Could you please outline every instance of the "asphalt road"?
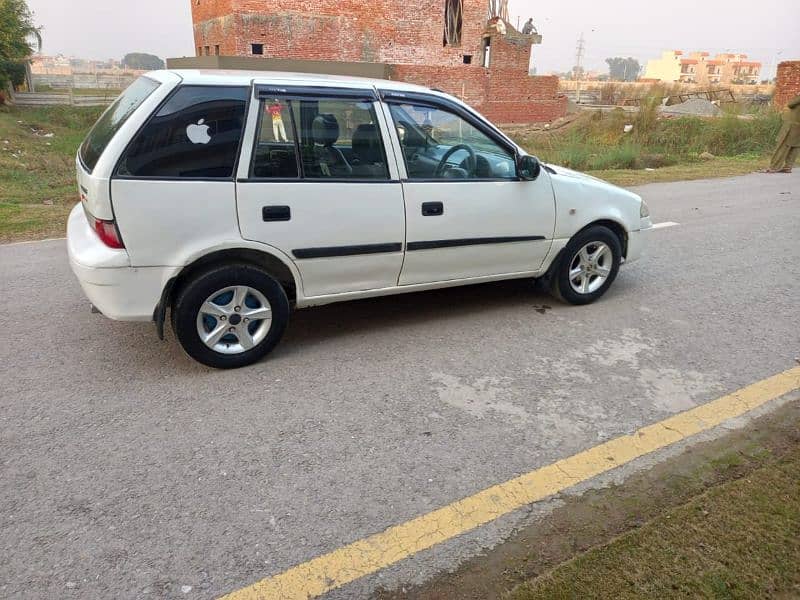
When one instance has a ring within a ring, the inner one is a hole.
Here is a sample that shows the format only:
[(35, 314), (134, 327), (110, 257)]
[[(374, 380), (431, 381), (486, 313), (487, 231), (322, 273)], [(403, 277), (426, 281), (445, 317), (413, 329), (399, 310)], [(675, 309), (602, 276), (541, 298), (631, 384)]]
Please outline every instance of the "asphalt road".
[[(159, 343), (151, 324), (115, 323), (91, 312), (67, 265), (63, 240), (0, 247), (0, 480), (0, 597), (63, 598), (211, 597), (231, 591), (360, 538), (793, 366), (800, 351), (800, 173), (644, 186), (636, 190), (648, 200), (656, 222), (673, 220), (681, 225), (652, 231), (649, 252), (640, 262), (625, 266), (605, 299), (588, 307), (565, 306), (517, 281), (347, 303), (296, 312), (282, 343), (269, 359), (250, 368), (225, 372), (208, 370), (185, 357), (173, 337)], [(331, 595), (362, 598), (377, 586), (419, 580), (504, 537), (515, 524), (513, 519), (462, 537)]]

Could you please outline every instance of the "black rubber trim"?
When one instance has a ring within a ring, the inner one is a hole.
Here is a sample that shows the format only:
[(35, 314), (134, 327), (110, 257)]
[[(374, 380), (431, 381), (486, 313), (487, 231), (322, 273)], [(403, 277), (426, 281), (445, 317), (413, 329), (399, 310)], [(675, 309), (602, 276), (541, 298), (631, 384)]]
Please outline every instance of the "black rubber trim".
[(260, 99), (279, 97), (290, 98), (305, 98), (309, 97), (332, 98), (341, 98), (368, 101), (377, 101), (378, 97), (374, 89), (362, 88), (349, 88), (318, 86), (273, 85), (255, 84), (256, 97)]
[(292, 254), (298, 259), (324, 258), (331, 257), (349, 256), (371, 254), (398, 252), (402, 251), (402, 243), (396, 243), (365, 244), (361, 245), (308, 248), (296, 249), (292, 250)]
[(424, 250), (428, 249), (445, 248), (475, 245), (498, 244), (531, 241), (545, 240), (545, 236), (511, 236), (509, 237), (496, 237), (472, 238), (437, 240), (410, 242), (406, 246), (407, 251)]
[(158, 304), (154, 310), (153, 319), (156, 325), (157, 334), (160, 340), (164, 340), (164, 324), (166, 316), (166, 312), (172, 291), (176, 278), (173, 277), (168, 281), (163, 290)]

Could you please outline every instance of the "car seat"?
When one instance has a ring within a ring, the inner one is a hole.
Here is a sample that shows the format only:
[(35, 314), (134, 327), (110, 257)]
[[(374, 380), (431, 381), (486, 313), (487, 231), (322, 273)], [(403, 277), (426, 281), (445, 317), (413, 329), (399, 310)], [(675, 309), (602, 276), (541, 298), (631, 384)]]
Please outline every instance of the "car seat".
[(387, 178), (386, 165), (379, 133), (375, 124), (359, 124), (352, 135), (352, 143), (353, 155), (357, 162), (353, 167), (353, 174), (357, 177), (371, 179)]
[(319, 171), (318, 176), (325, 177), (346, 177), (352, 175), (352, 169), (341, 151), (334, 146), (339, 137), (340, 131), (338, 122), (333, 114), (327, 113), (321, 113), (312, 120), (312, 136), (314, 143), (315, 166)]

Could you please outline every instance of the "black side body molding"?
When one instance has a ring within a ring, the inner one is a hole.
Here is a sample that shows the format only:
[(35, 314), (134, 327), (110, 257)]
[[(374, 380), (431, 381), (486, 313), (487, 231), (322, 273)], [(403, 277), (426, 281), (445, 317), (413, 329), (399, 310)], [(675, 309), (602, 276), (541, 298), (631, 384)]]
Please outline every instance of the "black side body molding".
[(409, 242), (407, 245), (407, 251), (423, 250), (427, 249), (444, 248), (474, 245), (498, 244), (528, 241), (546, 240), (545, 236), (514, 236), (510, 237), (495, 237), (475, 238), (453, 239)]
[(369, 244), (346, 246), (323, 247), (313, 248), (304, 248), (291, 250), (294, 257), (298, 259), (304, 259), (347, 256), (370, 254), (398, 252), (402, 251), (402, 242), (392, 243)]

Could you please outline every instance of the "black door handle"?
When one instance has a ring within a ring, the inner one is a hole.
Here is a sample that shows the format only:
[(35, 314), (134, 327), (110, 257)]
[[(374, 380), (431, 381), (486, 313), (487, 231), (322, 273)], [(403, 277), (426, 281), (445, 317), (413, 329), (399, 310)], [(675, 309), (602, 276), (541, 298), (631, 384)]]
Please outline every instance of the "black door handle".
[(262, 217), (263, 221), (288, 221), (291, 217), (290, 206), (264, 206), (262, 209)]
[(439, 216), (444, 213), (443, 202), (424, 202), (421, 206), (421, 212), (423, 216)]

